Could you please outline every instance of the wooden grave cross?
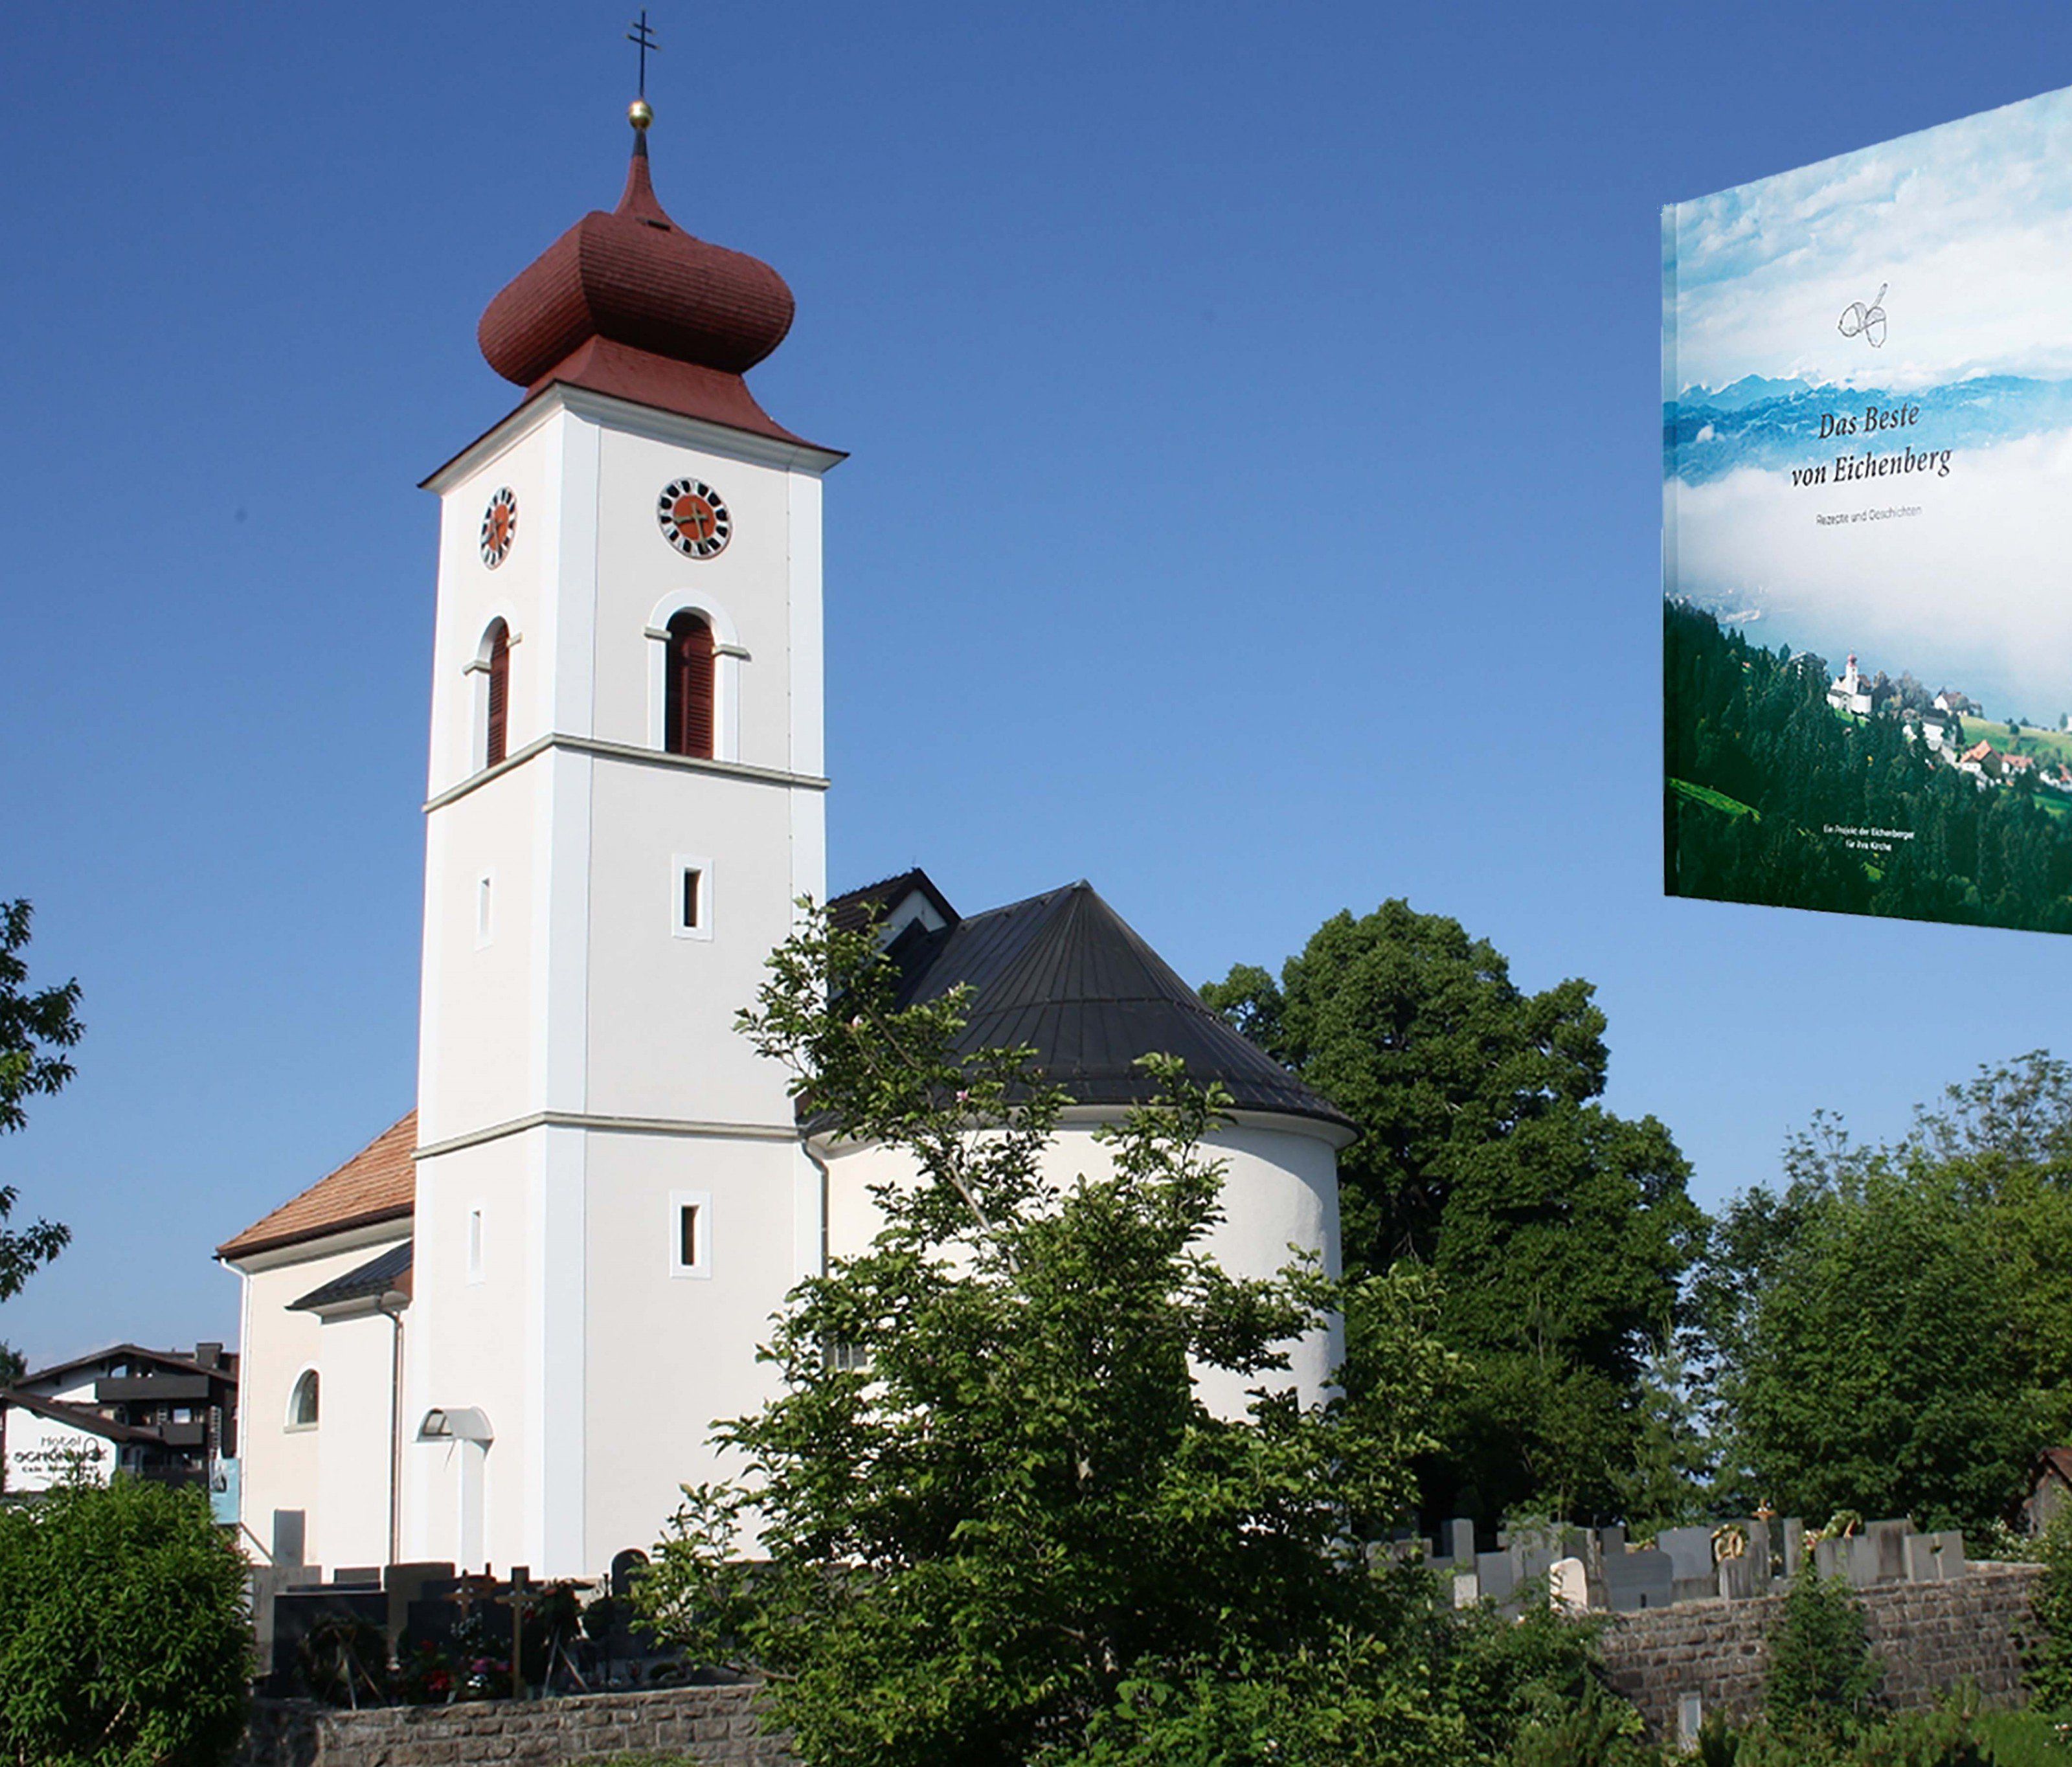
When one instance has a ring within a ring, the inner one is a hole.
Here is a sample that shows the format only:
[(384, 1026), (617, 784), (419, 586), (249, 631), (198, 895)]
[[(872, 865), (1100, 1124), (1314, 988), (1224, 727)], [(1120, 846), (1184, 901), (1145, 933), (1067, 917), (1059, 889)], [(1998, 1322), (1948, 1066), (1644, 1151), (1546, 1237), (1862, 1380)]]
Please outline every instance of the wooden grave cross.
[(543, 1592), (530, 1584), (527, 1568), (514, 1567), (508, 1592), (493, 1599), (511, 1609), (512, 1628), (510, 1666), (512, 1696), (515, 1699), (524, 1698), (521, 1662), (522, 1636), (525, 1616), (544, 1600)]

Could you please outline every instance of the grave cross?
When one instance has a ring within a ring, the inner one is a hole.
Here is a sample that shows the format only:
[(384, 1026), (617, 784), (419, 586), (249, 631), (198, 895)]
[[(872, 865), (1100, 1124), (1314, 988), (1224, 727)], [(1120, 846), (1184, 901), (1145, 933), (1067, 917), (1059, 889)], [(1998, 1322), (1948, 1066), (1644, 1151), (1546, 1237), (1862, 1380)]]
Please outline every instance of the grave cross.
[(512, 1629), (510, 1666), (512, 1698), (522, 1699), (524, 1694), (521, 1663), (523, 1626), (525, 1617), (545, 1599), (541, 1592), (529, 1584), (528, 1571), (524, 1568), (514, 1568), (508, 1592), (494, 1599), (511, 1609)]
[(455, 1580), (455, 1588), (440, 1598), (458, 1605), (463, 1623), (471, 1617), (474, 1605), (479, 1601), (489, 1599), (499, 1586), (486, 1566), (484, 1572), (479, 1576), (462, 1572)]

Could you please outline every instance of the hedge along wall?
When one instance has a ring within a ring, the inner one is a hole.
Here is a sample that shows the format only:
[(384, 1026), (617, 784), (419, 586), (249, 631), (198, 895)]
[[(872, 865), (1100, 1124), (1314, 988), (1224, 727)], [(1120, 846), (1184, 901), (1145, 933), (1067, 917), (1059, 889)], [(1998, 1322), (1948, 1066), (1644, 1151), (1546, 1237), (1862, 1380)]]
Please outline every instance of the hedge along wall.
[(763, 1732), (752, 1686), (725, 1686), (582, 1695), (545, 1701), (497, 1702), (344, 1711), (300, 1703), (261, 1702), (238, 1759), (239, 1767), (471, 1767), (478, 1762), (512, 1767), (553, 1767), (633, 1751), (686, 1753), (704, 1767), (798, 1767), (783, 1738)]
[[(1900, 1709), (1923, 1709), (1961, 1682), (1971, 1682), (1989, 1704), (2012, 1705), (2022, 1699), (2024, 1657), (2036, 1632), (2031, 1601), (2042, 1571), (2033, 1566), (1973, 1565), (1968, 1576), (1947, 1583), (1881, 1584), (1859, 1591), (1871, 1644), (1885, 1664), (1884, 1699)], [(1781, 1617), (1784, 1596), (1778, 1595), (1736, 1602), (1695, 1602), (1615, 1617), (1601, 1637), (1602, 1654), (1613, 1686), (1639, 1708), (1653, 1736), (1674, 1736), (1682, 1696), (1697, 1694), (1706, 1713), (1723, 1710), (1737, 1718), (1751, 1717), (1762, 1707), (1769, 1633)]]

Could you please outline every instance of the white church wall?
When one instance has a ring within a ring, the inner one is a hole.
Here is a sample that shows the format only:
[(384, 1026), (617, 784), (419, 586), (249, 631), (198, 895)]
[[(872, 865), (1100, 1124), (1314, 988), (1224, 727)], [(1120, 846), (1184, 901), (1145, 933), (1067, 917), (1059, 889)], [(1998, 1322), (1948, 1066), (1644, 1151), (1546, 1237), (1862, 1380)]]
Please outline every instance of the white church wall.
[[(799, 771), (792, 730), (792, 629), (800, 615), (787, 589), (796, 573), (810, 580), (810, 594), (799, 598), (818, 609), (820, 555), (796, 556), (792, 503), (803, 499), (817, 507), (819, 482), (810, 475), (682, 439), (702, 427), (656, 414), (628, 413), (601, 431), (598, 505), (595, 731), (600, 738), (640, 747), (655, 747), (653, 641), (643, 635), (680, 606), (715, 614), (714, 631), (748, 654), (720, 661), (719, 754), (758, 766)], [(685, 558), (664, 540), (656, 516), (663, 488), (680, 478), (707, 483), (726, 505), (734, 525), (727, 548), (708, 560)], [(808, 639), (817, 648), (817, 618)]]
[[(793, 1140), (596, 1134), (590, 1138), (588, 1190), (586, 1533), (590, 1556), (601, 1566), (627, 1546), (648, 1550), (680, 1500), (679, 1486), (718, 1477), (724, 1469), (707, 1442), (714, 1420), (754, 1409), (775, 1386), (772, 1370), (755, 1361), (755, 1350), (768, 1338), (770, 1318), (795, 1280), (793, 1211), (798, 1169), (808, 1165)], [(699, 1199), (706, 1263), (702, 1272), (677, 1272), (674, 1208), (685, 1198)]]
[[(788, 729), (791, 770), (808, 775), (821, 775), (825, 770), (824, 742), (824, 601), (822, 585), (823, 483), (818, 474), (801, 471), (791, 473), (788, 488), (789, 548), (792, 568), (789, 579), (789, 614), (791, 634)], [(816, 900), (823, 899), (824, 892), (816, 891)]]
[[(471, 1564), (525, 1563), (542, 1575), (560, 1574), (544, 1564), (527, 1537), (528, 1445), (538, 1425), (528, 1388), (527, 1348), (535, 1296), (528, 1280), (538, 1251), (533, 1231), (534, 1194), (543, 1177), (545, 1138), (537, 1131), (508, 1135), (418, 1161), (412, 1301), (406, 1333), (403, 1423), (405, 1555)], [(495, 1440), (482, 1456), (479, 1532), (462, 1533), (462, 1450), (449, 1442), (418, 1440), (426, 1415), (434, 1409), (479, 1408), (489, 1420)], [(471, 1263), (471, 1215), (480, 1211), (479, 1257)]]
[[(675, 769), (606, 765), (596, 774), (590, 914), (589, 1110), (605, 1116), (679, 1118), (707, 1123), (789, 1124), (783, 1070), (758, 1058), (734, 1029), (734, 1014), (753, 999), (769, 952), (789, 931), (795, 896), (824, 886), (793, 841), (791, 788)], [(704, 938), (676, 936), (681, 859), (705, 861)], [(818, 794), (797, 813), (816, 829)]]
[[(429, 1146), (538, 1108), (532, 1073), (532, 1029), (540, 1006), (533, 946), (541, 902), (534, 884), (541, 820), (549, 808), (550, 777), (543, 759), (491, 780), (428, 818), (423, 988), (418, 1104), (420, 1145)], [(587, 830), (572, 821), (553, 836), (581, 841)]]
[[(323, 1324), (315, 1314), (291, 1310), (292, 1303), (323, 1284), (348, 1273), (409, 1236), (408, 1222), (245, 1260), (246, 1330), (240, 1367), (238, 1421), (241, 1519), (263, 1552), (273, 1547), (274, 1511), (302, 1511), (305, 1517), (304, 1559), (312, 1564), (339, 1561), (327, 1559), (322, 1522), (321, 1440), (335, 1406), (343, 1406), (349, 1416), (362, 1407), (343, 1392), (334, 1395), (332, 1380), (323, 1367)], [(298, 1427), (290, 1420), (290, 1402), (297, 1380), (310, 1368), (319, 1371), (319, 1420), (314, 1428)], [(389, 1376), (384, 1366), (377, 1386), (384, 1405)]]
[[(434, 634), (433, 691), (428, 793), (432, 797), (465, 781), (481, 767), (479, 677), (469, 672), (491, 619), (503, 617), (516, 641), (510, 653), (511, 696), (508, 710), (507, 754), (513, 753), (550, 727), (552, 707), (545, 696), (555, 676), (553, 626), (545, 617), (545, 596), (554, 577), (556, 515), (564, 457), (561, 427), (573, 421), (557, 411), (542, 410), (471, 468), (442, 497), (439, 549), (439, 587)], [(484, 564), (480, 552), (480, 524), (491, 495), (506, 486), (516, 494), (518, 507), (516, 536), (503, 563), (492, 569)]]
[[(1325, 1124), (1309, 1128), (1297, 1119), (1251, 1117), (1213, 1132), (1204, 1144), (1227, 1166), (1221, 1203), (1225, 1218), (1207, 1236), (1202, 1247), (1227, 1273), (1247, 1278), (1270, 1276), (1291, 1262), (1290, 1245), (1318, 1251), (1328, 1274), (1338, 1274), (1340, 1238), (1334, 1144)], [(831, 1256), (851, 1255), (866, 1247), (882, 1225), (882, 1215), (867, 1192), (873, 1183), (911, 1181), (912, 1167), (904, 1156), (881, 1146), (841, 1149), (830, 1161), (828, 1239)], [(1343, 1354), (1342, 1325), (1338, 1321), (1290, 1346), (1290, 1369), (1260, 1382), (1213, 1370), (1198, 1370), (1198, 1386), (1206, 1404), (1222, 1416), (1241, 1415), (1250, 1385), (1293, 1384), (1307, 1400), (1322, 1397)], [(1078, 1110), (1071, 1114), (1043, 1158), (1044, 1175), (1062, 1189), (1081, 1176), (1104, 1177), (1113, 1173), (1112, 1151), (1093, 1138), (1101, 1113)]]
[(0, 1490), (10, 1495), (33, 1494), (80, 1478), (95, 1485), (106, 1485), (116, 1463), (118, 1450), (108, 1439), (64, 1422), (43, 1417), (21, 1406), (9, 1406), (0, 1420), (5, 1439), (5, 1468), (0, 1468)]
[(317, 1465), (315, 1515), (326, 1568), (380, 1566), (390, 1561), (391, 1420), (395, 1325), (378, 1311), (324, 1320), (318, 1333), (322, 1417), (315, 1433)]

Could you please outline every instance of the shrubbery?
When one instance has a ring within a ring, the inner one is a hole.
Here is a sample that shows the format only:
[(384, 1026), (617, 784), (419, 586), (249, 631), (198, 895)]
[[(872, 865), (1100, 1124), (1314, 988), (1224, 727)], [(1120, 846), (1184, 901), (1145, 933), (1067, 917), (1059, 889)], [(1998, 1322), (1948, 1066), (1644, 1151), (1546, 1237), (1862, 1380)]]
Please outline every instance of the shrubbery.
[(2037, 1703), (2057, 1711), (2072, 1710), (2072, 1506), (2059, 1511), (2045, 1530), (2040, 1542), (2040, 1555), (2045, 1571), (2033, 1598), (2033, 1613), (2041, 1633), (2027, 1677)]
[(0, 1760), (54, 1767), (213, 1767), (226, 1757), (242, 1732), (252, 1654), (242, 1557), (213, 1522), (200, 1492), (123, 1479), (108, 1487), (70, 1486), (34, 1505), (0, 1510)]
[(1770, 1722), (1780, 1731), (1841, 1736), (1857, 1727), (1882, 1679), (1882, 1669), (1868, 1647), (1863, 1610), (1844, 1580), (1819, 1576), (1810, 1554), (1802, 1560), (1785, 1598), (1781, 1621), (1770, 1638), (1766, 1705)]

